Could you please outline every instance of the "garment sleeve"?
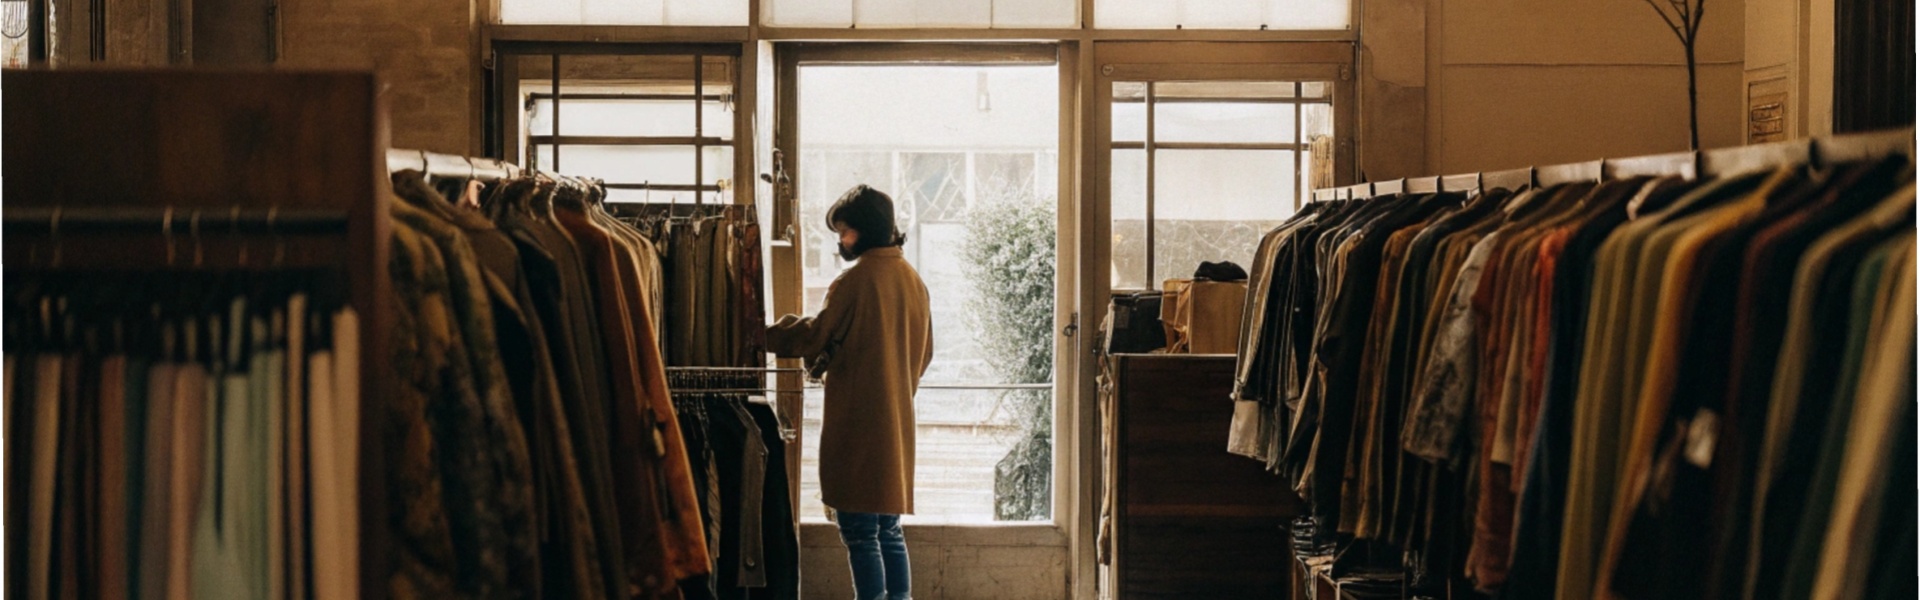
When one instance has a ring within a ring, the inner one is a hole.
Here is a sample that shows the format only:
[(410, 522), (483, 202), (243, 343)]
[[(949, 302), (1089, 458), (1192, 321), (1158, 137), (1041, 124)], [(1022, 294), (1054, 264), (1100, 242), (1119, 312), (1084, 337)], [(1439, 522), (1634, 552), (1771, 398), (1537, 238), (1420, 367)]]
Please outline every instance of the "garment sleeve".
[(851, 322), (848, 316), (852, 311), (854, 299), (849, 297), (849, 291), (843, 284), (845, 280), (844, 275), (830, 285), (819, 314), (811, 317), (801, 317), (797, 315), (786, 315), (767, 329), (767, 348), (782, 358), (812, 358), (822, 353), (833, 339), (844, 335)]

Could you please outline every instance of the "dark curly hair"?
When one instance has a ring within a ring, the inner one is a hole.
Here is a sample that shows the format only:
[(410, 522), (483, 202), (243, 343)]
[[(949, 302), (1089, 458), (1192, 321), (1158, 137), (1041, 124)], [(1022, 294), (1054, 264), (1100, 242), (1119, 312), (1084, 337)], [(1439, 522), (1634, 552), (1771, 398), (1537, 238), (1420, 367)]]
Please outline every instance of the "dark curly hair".
[(907, 237), (897, 229), (894, 214), (894, 204), (891, 198), (882, 192), (863, 184), (854, 187), (842, 195), (826, 213), (826, 223), (831, 230), (837, 224), (844, 224), (858, 232), (858, 239), (852, 248), (842, 248), (843, 257), (851, 260), (874, 248), (903, 246)]

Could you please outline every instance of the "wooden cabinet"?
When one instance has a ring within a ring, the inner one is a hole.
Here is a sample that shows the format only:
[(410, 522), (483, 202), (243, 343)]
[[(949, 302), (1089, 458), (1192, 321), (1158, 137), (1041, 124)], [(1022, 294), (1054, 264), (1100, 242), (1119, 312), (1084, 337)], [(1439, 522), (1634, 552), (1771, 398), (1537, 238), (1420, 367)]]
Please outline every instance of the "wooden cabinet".
[(1233, 410), (1231, 391), (1235, 358), (1221, 355), (1118, 355), (1111, 357), (1112, 393), (1103, 395), (1106, 416), (1104, 472), (1111, 515), (1113, 599), (1124, 600), (1147, 598), (1288, 598), (1293, 568), (1286, 525), (1299, 511), (1297, 499), (1279, 476), (1265, 471), (1263, 463), (1225, 451)]

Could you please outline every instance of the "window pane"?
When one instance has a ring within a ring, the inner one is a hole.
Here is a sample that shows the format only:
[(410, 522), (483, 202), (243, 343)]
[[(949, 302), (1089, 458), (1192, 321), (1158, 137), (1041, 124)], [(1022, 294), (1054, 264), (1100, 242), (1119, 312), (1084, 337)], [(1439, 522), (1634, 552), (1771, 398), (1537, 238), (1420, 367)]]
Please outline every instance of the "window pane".
[(847, 27), (853, 24), (853, 0), (769, 0), (763, 3), (766, 24), (776, 26)]
[(1154, 93), (1157, 100), (1202, 99), (1224, 100), (1237, 99), (1288, 99), (1296, 97), (1295, 82), (1208, 81), (1169, 81), (1154, 84)]
[[(906, 523), (967, 523), (986, 524), (996, 522), (996, 465), (1022, 441), (1021, 417), (1051, 422), (1052, 390), (922, 390), (916, 399), (917, 441), (915, 494), (916, 514), (903, 517)], [(824, 396), (820, 388), (806, 390), (801, 473), (817, 474)], [(804, 522), (825, 522), (817, 475), (802, 478), (800, 514)], [(1013, 496), (1045, 507), (1051, 500), (1050, 481), (1026, 482), (1037, 489)], [(1034, 410), (1024, 416), (1017, 409), (1029, 407)], [(1040, 449), (1051, 450), (1044, 443)]]
[(797, 27), (950, 28), (1035, 27), (1071, 27), (1077, 24), (1078, 0), (765, 0), (765, 24), (775, 26)]
[(1155, 103), (1155, 142), (1239, 142), (1294, 143), (1294, 113), (1292, 104), (1205, 102), (1169, 100)]
[(1295, 30), (1343, 30), (1349, 28), (1351, 16), (1350, 2), (1346, 0), (1267, 0), (1266, 19), (1270, 29)]
[(664, 0), (581, 0), (583, 7), (581, 24), (602, 24), (655, 25), (664, 24)]
[(1111, 192), (1112, 232), (1112, 265), (1111, 288), (1116, 289), (1147, 289), (1146, 258), (1146, 152), (1142, 150), (1113, 150), (1112, 155)]
[(1302, 141), (1307, 142), (1316, 137), (1325, 136), (1330, 137), (1334, 134), (1333, 127), (1332, 108), (1331, 104), (1310, 103), (1302, 105)]
[(1096, 0), (1094, 15), (1097, 29), (1171, 29), (1180, 21), (1180, 0)]
[(1078, 26), (1078, 14), (1079, 2), (1075, 0), (992, 0), (992, 26), (1004, 28), (1073, 28)]
[(1146, 129), (1145, 102), (1131, 102), (1115, 101), (1112, 105), (1112, 140), (1116, 142), (1144, 142)]
[[(560, 130), (561, 135), (639, 136), (694, 136), (694, 107), (690, 100), (592, 100), (562, 99)], [(537, 99), (532, 135), (548, 135), (553, 102), (548, 99)]]
[(1182, 0), (1177, 3), (1180, 10), (1180, 23), (1184, 28), (1205, 29), (1223, 29), (1246, 28), (1251, 24), (1255, 29), (1263, 20), (1263, 2), (1259, 0), (1205, 0), (1197, 2), (1192, 0)]
[(613, 203), (682, 203), (691, 204), (698, 201), (694, 192), (673, 192), (650, 190), (608, 189), (606, 202)]
[[(714, 100), (708, 100), (703, 103), (702, 111), (702, 136), (731, 138), (734, 126), (734, 117), (730, 103)], [(709, 98), (717, 95), (714, 90), (709, 89), (706, 94)]]
[(1038, 183), (1034, 152), (1016, 153), (978, 153), (974, 155), (974, 196), (979, 205), (991, 206), (1003, 202), (1031, 202), (1037, 198), (1053, 198), (1056, 187), (1041, 188)]
[(989, 28), (992, 22), (992, 0), (854, 0), (855, 24), (879, 27), (950, 27)]
[(1348, 28), (1350, 12), (1348, 0), (1095, 0), (1095, 26), (1102, 29), (1263, 29), (1284, 30), (1340, 30)]
[(1113, 87), (1113, 101), (1110, 105), (1112, 118), (1111, 139), (1116, 142), (1141, 142), (1145, 140), (1146, 123), (1145, 108), (1146, 84), (1139, 82), (1114, 82)]
[(709, 26), (744, 26), (748, 24), (748, 0), (500, 0), (500, 21), (509, 24), (654, 25)]
[(666, 14), (665, 25), (686, 26), (745, 26), (749, 24), (748, 16), (749, 8), (748, 0), (666, 0)]
[[(891, 148), (926, 150), (964, 144), (983, 144), (990, 140), (993, 148), (1054, 149), (1058, 144), (1058, 106), (1036, 106), (1023, 97), (1038, 89), (1059, 90), (1056, 66), (991, 67), (857, 66), (808, 66), (800, 93), (812, 101), (800, 102), (800, 120), (807, 124), (859, 109), (864, 118), (839, 121), (832, 127), (809, 127), (803, 134), (819, 148)], [(874, 96), (913, 98), (914, 102), (881, 101)], [(887, 94), (873, 94), (876, 89), (888, 90)]]
[(500, 0), (500, 18), (503, 23), (514, 24), (578, 24), (583, 22), (582, 13), (583, 6), (581, 0)]
[(902, 153), (900, 159), (903, 178), (894, 195), (897, 211), (904, 217), (919, 223), (959, 220), (967, 210), (966, 154), (960, 153)]
[(560, 161), (556, 170), (550, 146), (542, 145), (538, 149), (541, 168), (557, 171), (566, 175), (599, 178), (609, 183), (693, 184), (695, 176), (694, 153), (692, 146), (623, 146), (567, 145), (560, 147)]
[(1160, 280), (1190, 277), (1201, 262), (1228, 260), (1247, 267), (1261, 235), (1291, 215), (1298, 185), (1294, 177), (1294, 157), (1292, 151), (1164, 150), (1156, 152), (1154, 278)]
[[(716, 185), (722, 180), (732, 180), (734, 169), (732, 148), (728, 146), (703, 146), (701, 150), (703, 155), (703, 162), (702, 166), (703, 173), (700, 183), (707, 185)], [(708, 192), (710, 199), (713, 192)]]

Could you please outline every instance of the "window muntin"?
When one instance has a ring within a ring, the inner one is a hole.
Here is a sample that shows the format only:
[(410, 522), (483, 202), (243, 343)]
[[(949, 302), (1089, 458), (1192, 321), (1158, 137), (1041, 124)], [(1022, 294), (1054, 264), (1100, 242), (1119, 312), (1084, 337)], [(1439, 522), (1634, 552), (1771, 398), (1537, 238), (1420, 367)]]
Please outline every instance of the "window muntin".
[(748, 26), (749, 0), (500, 0), (500, 22), (507, 24), (552, 25), (644, 25), (667, 26)]
[(1208, 81), (1200, 82), (1113, 82), (1112, 87), (1112, 132), (1109, 194), (1112, 222), (1111, 286), (1115, 289), (1152, 289), (1166, 279), (1190, 277), (1200, 262), (1228, 260), (1248, 267), (1261, 234), (1290, 217), (1311, 186), (1310, 170), (1316, 165), (1312, 141), (1332, 138), (1332, 107), (1326, 82), (1264, 82)]
[(726, 56), (667, 54), (633, 55), (533, 54), (507, 56), (516, 61), (519, 78), (516, 96), (520, 110), (520, 161), (530, 167), (605, 180), (609, 202), (693, 202), (730, 203), (734, 170), (734, 57)]
[(1078, 0), (768, 0), (763, 3), (763, 25), (784, 27), (883, 28), (1073, 28), (1078, 26)]
[(1101, 29), (1218, 29), (1267, 30), (1346, 30), (1350, 28), (1352, 8), (1349, 0), (1097, 0), (1094, 7), (1095, 27)]

